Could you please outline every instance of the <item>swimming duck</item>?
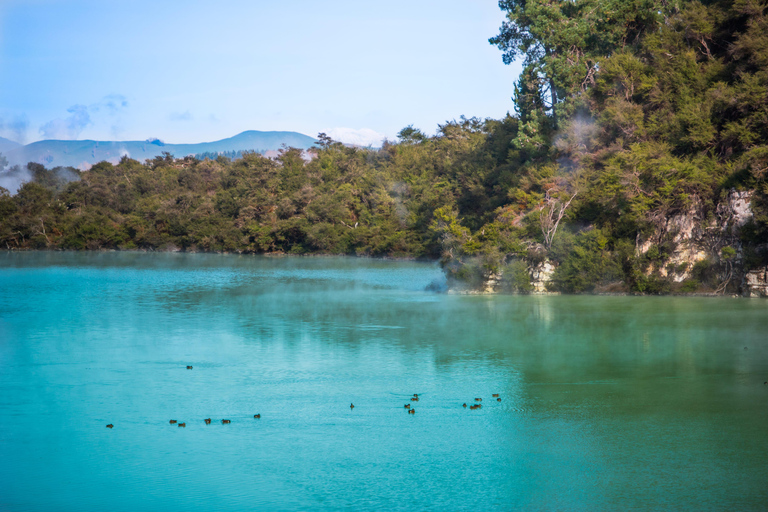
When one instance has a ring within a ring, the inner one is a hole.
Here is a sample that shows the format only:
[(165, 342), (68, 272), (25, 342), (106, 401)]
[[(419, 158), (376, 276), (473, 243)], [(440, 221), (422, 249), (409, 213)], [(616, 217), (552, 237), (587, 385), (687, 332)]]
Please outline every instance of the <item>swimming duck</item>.
[(415, 414), (415, 409), (408, 409), (408, 414)]
[(501, 398), (497, 398), (497, 401), (500, 402), (502, 401)]
[(465, 408), (468, 406), (466, 405), (468, 404), (464, 403), (461, 405)]
[(353, 403), (350, 404), (350, 409), (354, 409), (354, 407), (355, 407)]
[(172, 419), (168, 422), (171, 424), (176, 424), (177, 422), (177, 420), (175, 420)]
[(205, 419), (204, 418), (204, 422), (207, 424), (211, 424), (211, 421), (213, 421), (209, 418)]
[(475, 401), (480, 402), (482, 401), (482, 398), (475, 398)]
[(193, 369), (193, 366), (188, 366), (190, 365), (186, 366), (186, 369), (190, 369), (189, 370)]
[(410, 404), (406, 404), (405, 403), (404, 408), (409, 409), (411, 408), (411, 405)]
[(413, 397), (412, 396), (411, 401), (419, 401), (419, 398), (417, 397)]
[(111, 429), (113, 428), (113, 424), (107, 424), (106, 427), (107, 428)]
[(178, 427), (186, 427), (186, 423), (182, 422), (183, 423), (178, 423)]
[(231, 423), (231, 420), (225, 419), (223, 419), (221, 420), (222, 424), (227, 424)]
[(493, 394), (492, 393), (492, 397), (497, 398), (495, 397), (499, 397), (499, 394), (497, 393)]
[(417, 398), (418, 398), (419, 395), (415, 393), (412, 395)]
[(259, 419), (260, 418), (260, 414), (255, 414), (254, 417), (255, 419)]

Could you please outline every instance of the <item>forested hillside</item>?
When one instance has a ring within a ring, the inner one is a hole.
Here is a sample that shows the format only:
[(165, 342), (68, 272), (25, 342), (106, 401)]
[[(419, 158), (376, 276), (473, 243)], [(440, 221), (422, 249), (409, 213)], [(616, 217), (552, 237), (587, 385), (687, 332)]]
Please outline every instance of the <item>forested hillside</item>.
[[(546, 265), (553, 269), (546, 287), (565, 292), (626, 291), (653, 293), (737, 290), (742, 272), (768, 264), (768, 2), (753, 0), (721, 2), (501, 0), (509, 21), (490, 42), (499, 47), (506, 63), (522, 57), (526, 65), (514, 92), (514, 113), (499, 120), (464, 118), (441, 125), (433, 137), (409, 125), (380, 150), (350, 148), (322, 136), (311, 160), (304, 159), (299, 149), (287, 149), (274, 161), (253, 153), (236, 160), (159, 157), (143, 163), (125, 158), (117, 165), (102, 162), (86, 172), (50, 170), (31, 163), (32, 180), (15, 195), (0, 195), (0, 246), (7, 249), (164, 249), (439, 257), (449, 276), (471, 288), (486, 287), (490, 279), (498, 290), (531, 292), (531, 275)], [(747, 201), (748, 215), (738, 209), (738, 201)]]

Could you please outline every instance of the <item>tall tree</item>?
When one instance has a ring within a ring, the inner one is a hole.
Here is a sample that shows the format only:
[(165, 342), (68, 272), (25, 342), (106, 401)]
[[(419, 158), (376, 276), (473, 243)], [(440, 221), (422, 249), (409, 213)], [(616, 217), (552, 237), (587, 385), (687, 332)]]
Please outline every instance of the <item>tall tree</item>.
[(570, 100), (594, 83), (600, 60), (611, 54), (615, 49), (636, 44), (647, 29), (655, 25), (664, 0), (499, 0), (499, 6), (506, 14), (507, 19), (502, 25), (499, 34), (489, 39), (490, 43), (499, 47), (503, 54), (503, 60), (507, 65), (523, 57), (524, 70), (516, 86), (516, 105), (521, 118), (529, 115), (531, 109), (538, 109), (547, 114), (556, 127), (558, 111), (570, 111), (574, 105)]

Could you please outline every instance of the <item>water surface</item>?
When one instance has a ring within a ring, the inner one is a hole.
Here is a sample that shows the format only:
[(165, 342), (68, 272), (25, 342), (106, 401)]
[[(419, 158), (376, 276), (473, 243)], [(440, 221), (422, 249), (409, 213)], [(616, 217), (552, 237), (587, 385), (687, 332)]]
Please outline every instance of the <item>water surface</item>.
[[(217, 255), (117, 253), (1, 253), (0, 268), (0, 510), (324, 510), (353, 509), (513, 510), (765, 510), (768, 498), (768, 302), (761, 300), (657, 297), (499, 297), (443, 295), (425, 290), (443, 277), (435, 264), (338, 258), (270, 258)], [(481, 410), (462, 408), (482, 397)], [(169, 418), (187, 422), (184, 429), (169, 424)], [(417, 413), (406, 414), (405, 403), (412, 403)]]

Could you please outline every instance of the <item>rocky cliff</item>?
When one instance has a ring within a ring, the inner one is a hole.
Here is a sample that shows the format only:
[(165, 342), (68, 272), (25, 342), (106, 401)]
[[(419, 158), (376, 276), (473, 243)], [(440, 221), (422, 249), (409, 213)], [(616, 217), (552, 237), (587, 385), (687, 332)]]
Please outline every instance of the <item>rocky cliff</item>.
[[(672, 290), (681, 289), (680, 285), (689, 282), (696, 284), (683, 291), (719, 294), (724, 293), (738, 294), (749, 297), (768, 297), (768, 267), (754, 268), (745, 268), (745, 257), (741, 231), (753, 218), (752, 202), (753, 191), (730, 190), (716, 206), (707, 208), (695, 197), (687, 208), (667, 217), (660, 216), (652, 233), (646, 236), (638, 234), (635, 245), (636, 258), (647, 256), (649, 263), (644, 273), (649, 276), (656, 276), (678, 286)], [(528, 265), (532, 293), (548, 293), (557, 267), (553, 262), (546, 260)], [(504, 276), (498, 272), (487, 276), (482, 289), (486, 293), (501, 292)], [(716, 284), (710, 288), (694, 289), (705, 270)]]

